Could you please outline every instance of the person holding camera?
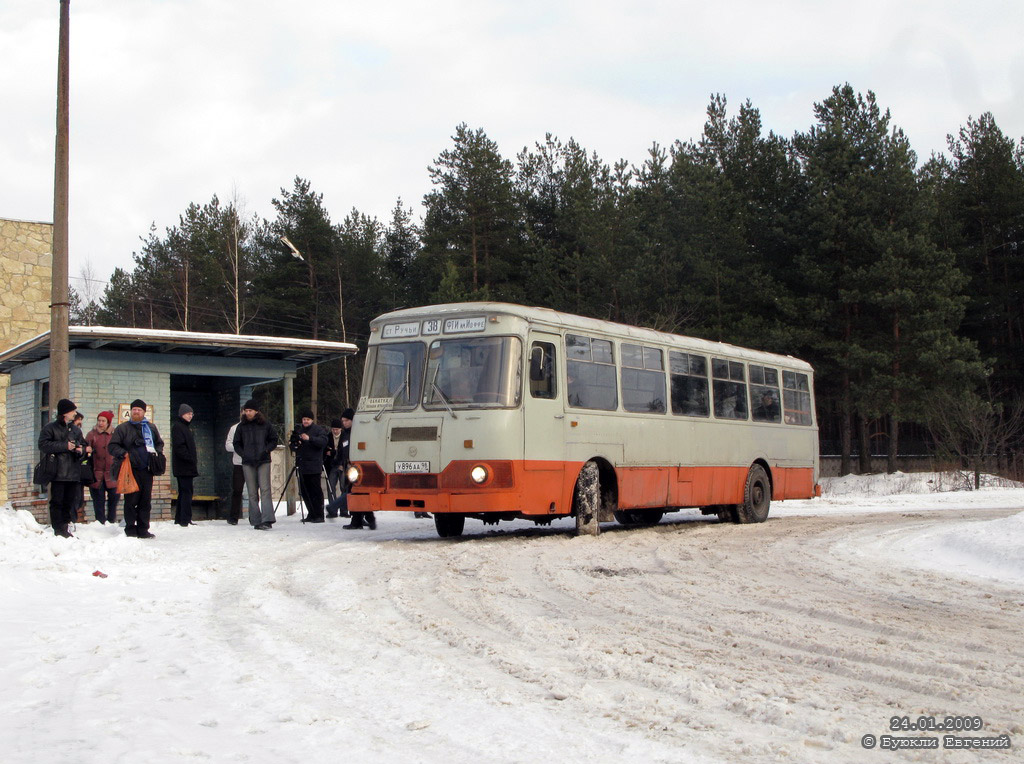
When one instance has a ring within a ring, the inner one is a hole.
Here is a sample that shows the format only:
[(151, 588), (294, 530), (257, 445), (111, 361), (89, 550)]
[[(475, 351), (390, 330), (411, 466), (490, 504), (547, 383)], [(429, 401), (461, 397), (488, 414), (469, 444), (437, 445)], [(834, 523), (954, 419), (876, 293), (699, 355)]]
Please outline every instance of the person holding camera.
[(87, 445), (79, 429), (72, 424), (76, 411), (76, 405), (68, 399), (62, 399), (58, 402), (56, 419), (42, 428), (38, 442), (38, 447), (42, 454), (55, 454), (55, 473), (50, 485), (50, 496), (49, 505), (51, 525), (55, 536), (72, 538), (67, 526), (71, 522), (76, 493), (81, 491), (81, 473), (80, 464)]
[(118, 425), (108, 444), (108, 451), (114, 460), (113, 474), (118, 475), (123, 461), (127, 457), (139, 490), (125, 495), (124, 512), (125, 536), (149, 539), (156, 537), (149, 531), (153, 482), (156, 475), (162, 475), (166, 469), (166, 461), (163, 453), (164, 443), (155, 424), (146, 418), (147, 404), (140, 398), (130, 403), (130, 420)]
[(241, 458), (243, 474), (249, 498), (249, 522), (257, 530), (271, 530), (276, 518), (271, 483), (271, 455), (278, 443), (277, 433), (261, 412), (255, 399), (250, 399), (243, 405), (241, 418), (232, 440), (233, 450)]
[(328, 444), (328, 435), (326, 430), (315, 423), (312, 411), (307, 409), (299, 413), (301, 425), (296, 427), (291, 436), (289, 445), (295, 456), (295, 463), (302, 499), (306, 505), (308, 514), (304, 522), (317, 523), (325, 523), (323, 489), (321, 483), (324, 460), (324, 452)]

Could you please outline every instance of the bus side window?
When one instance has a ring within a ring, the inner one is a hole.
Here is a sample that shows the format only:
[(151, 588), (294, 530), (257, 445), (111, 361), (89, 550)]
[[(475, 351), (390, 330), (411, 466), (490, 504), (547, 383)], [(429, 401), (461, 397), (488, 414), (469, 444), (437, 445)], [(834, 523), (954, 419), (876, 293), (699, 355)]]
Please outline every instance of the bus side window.
[(712, 358), (712, 368), (714, 403), (714, 414), (716, 418), (747, 420), (747, 391), (743, 363), (722, 359)]
[(554, 344), (536, 341), (531, 345), (529, 375), (531, 396), (535, 398), (554, 399), (557, 393), (554, 356), (555, 350)]

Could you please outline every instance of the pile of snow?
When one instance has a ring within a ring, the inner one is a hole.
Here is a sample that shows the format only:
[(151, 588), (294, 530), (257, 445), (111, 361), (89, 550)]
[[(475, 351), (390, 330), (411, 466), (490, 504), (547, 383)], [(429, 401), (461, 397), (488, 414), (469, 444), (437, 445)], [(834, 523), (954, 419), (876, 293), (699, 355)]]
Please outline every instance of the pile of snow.
[[(941, 493), (973, 490), (974, 484), (974, 474), (957, 471), (939, 472), (903, 473), (864, 475), (851, 475), (821, 479), (823, 498), (851, 497), (856, 498), (913, 494)], [(1024, 484), (989, 474), (983, 474), (980, 481), (982, 489), (1002, 488), (1013, 489), (1024, 488)]]

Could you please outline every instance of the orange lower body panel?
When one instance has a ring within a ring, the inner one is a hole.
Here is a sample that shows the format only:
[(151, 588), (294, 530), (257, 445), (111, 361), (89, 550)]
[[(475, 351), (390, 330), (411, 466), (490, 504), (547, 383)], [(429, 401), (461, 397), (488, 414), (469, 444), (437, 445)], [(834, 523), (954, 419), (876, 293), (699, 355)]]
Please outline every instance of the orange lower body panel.
[[(348, 501), (349, 511), (417, 511), (472, 514), (493, 512), (516, 513), (531, 515), (564, 515), (570, 513), (576, 477), (584, 464), (577, 462), (503, 461), (511, 467), (511, 477), (500, 487), (484, 485), (479, 487), (411, 489), (354, 487)], [(742, 503), (748, 468), (743, 467), (624, 467), (616, 469), (619, 509), (721, 505)], [(805, 499), (815, 495), (813, 468), (776, 468), (771, 470), (772, 500)], [(436, 484), (442, 486), (452, 484), (447, 470), (436, 477)], [(386, 487), (392, 476), (385, 476)]]

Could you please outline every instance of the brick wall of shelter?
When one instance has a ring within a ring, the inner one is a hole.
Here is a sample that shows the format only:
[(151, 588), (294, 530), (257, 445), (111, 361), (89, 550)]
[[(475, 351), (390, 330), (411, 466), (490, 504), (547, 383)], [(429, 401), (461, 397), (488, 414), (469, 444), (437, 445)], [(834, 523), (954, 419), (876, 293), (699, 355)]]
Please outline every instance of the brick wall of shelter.
[[(131, 371), (76, 367), (72, 361), (70, 385), (70, 394), (85, 418), (85, 430), (91, 429), (100, 410), (112, 410), (117, 417), (119, 405), (140, 398), (154, 407), (154, 421), (165, 444), (165, 454), (170, 457), (169, 373), (141, 370)], [(49, 522), (47, 505), (40, 498), (38, 487), (31, 484), (31, 471), (38, 458), (37, 444), (40, 426), (38, 380), (12, 385), (7, 409), (13, 426), (8, 438), (10, 452), (8, 462), (11, 471), (10, 500), (15, 508), (30, 510), (39, 522), (45, 524)], [(172, 518), (170, 469), (166, 474), (154, 479), (152, 520)], [(94, 517), (90, 507), (86, 513), (87, 520)]]

